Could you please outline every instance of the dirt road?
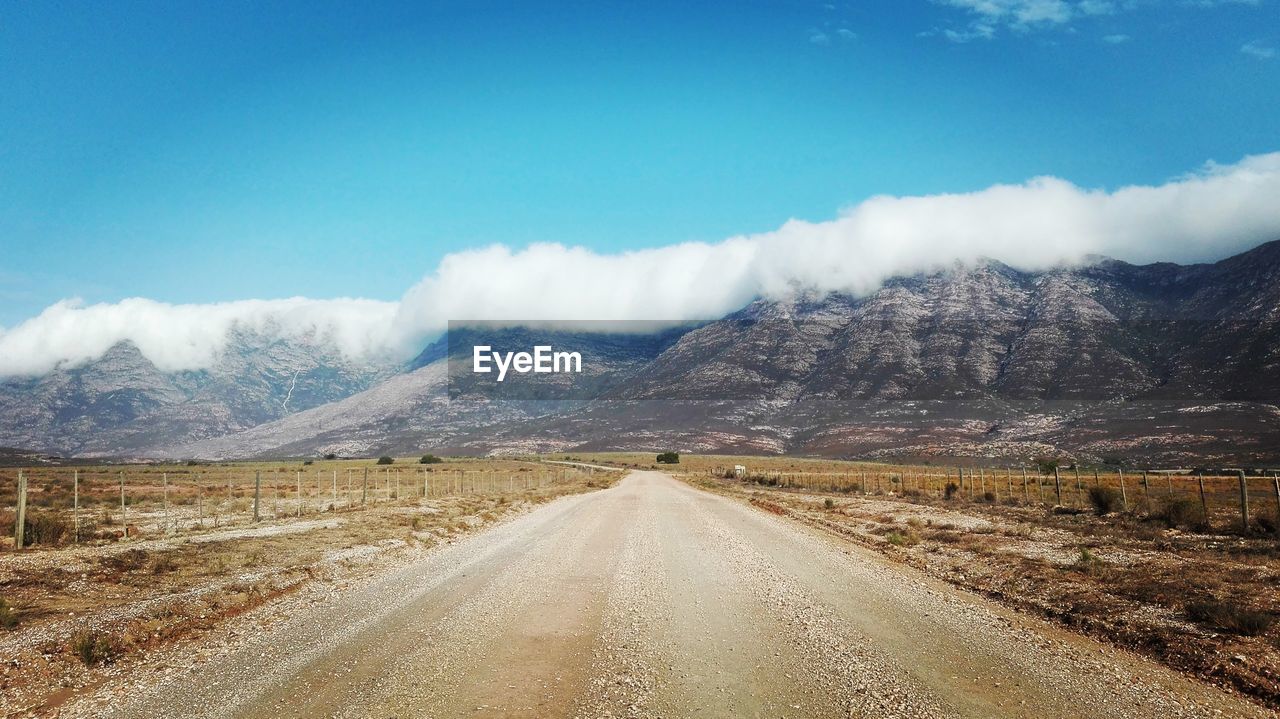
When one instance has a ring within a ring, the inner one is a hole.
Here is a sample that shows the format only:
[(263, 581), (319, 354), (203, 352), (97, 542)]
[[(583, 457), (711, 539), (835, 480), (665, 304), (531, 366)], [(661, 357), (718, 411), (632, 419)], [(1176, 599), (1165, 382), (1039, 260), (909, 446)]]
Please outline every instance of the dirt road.
[(107, 701), (67, 706), (67, 716), (320, 717), (1107, 717), (1273, 716), (1267, 711), (1155, 665), (1009, 612), (856, 547), (740, 503), (692, 489), (660, 473), (634, 473), (612, 489), (562, 499), (363, 587), (336, 593), (261, 631), (249, 631), (226, 652), (208, 661), (135, 679), (138, 686)]

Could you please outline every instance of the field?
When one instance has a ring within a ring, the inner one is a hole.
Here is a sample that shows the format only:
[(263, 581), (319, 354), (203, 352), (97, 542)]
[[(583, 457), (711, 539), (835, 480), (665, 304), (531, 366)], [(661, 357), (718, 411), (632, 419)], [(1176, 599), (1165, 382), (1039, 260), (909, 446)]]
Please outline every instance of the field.
[[(199, 637), (301, 591), (343, 586), (429, 553), (433, 548), (557, 497), (607, 486), (617, 479), (612, 473), (515, 460), (451, 460), (427, 466), (402, 457), (389, 466), (363, 461), (317, 461), (312, 464), (241, 463), (212, 466), (141, 465), (22, 468), (28, 483), (28, 549), (13, 553), (13, 504), (18, 468), (0, 471), (8, 510), (0, 519), (8, 534), (6, 550), (0, 554), (0, 653), (7, 657), (0, 683), (0, 715), (55, 712), (60, 704), (112, 672), (126, 671), (132, 659), (183, 641), (198, 649)], [(255, 487), (258, 495), (258, 521), (254, 521)]]
[(839, 494), (939, 498), (948, 496), (948, 485), (955, 497), (986, 502), (1092, 510), (1096, 501), (1106, 501), (1117, 510), (1149, 516), (1174, 509), (1176, 523), (1189, 528), (1243, 531), (1246, 516), (1252, 531), (1269, 532), (1280, 507), (1280, 470), (1252, 470), (1242, 479), (1248, 505), (1241, 504), (1241, 478), (1238, 474), (1184, 469), (1121, 469), (1110, 467), (985, 466), (905, 465), (772, 456), (686, 455), (678, 465), (660, 465), (650, 453), (586, 453), (554, 456), (626, 467), (668, 469), (692, 476), (730, 477), (735, 466), (745, 467), (744, 480), (757, 486)]
[[(694, 485), (839, 535), (946, 581), (1150, 657), (1280, 709), (1280, 567), (1280, 500), (1271, 477), (1249, 476), (1250, 522), (1247, 532), (1241, 523), (1239, 477), (1147, 472), (1103, 472), (1059, 470), (1059, 482), (1029, 467), (1024, 489), (1022, 468), (966, 468), (963, 489), (959, 470), (785, 458), (691, 456), (665, 468)], [(603, 463), (652, 465), (651, 454), (592, 454), (580, 459)], [(734, 464), (749, 467), (746, 477), (729, 479)]]
[(940, 716), (938, 706), (966, 707), (972, 716), (1014, 705), (1084, 716), (1251, 716), (1280, 708), (1280, 542), (1272, 476), (1248, 476), (1249, 526), (1242, 522), (1238, 475), (1062, 468), (904, 466), (780, 457), (687, 456), (660, 466), (651, 453), (574, 454), (527, 458), (307, 462), (6, 468), (1, 521), (11, 534), (19, 471), (27, 486), (27, 549), (0, 551), (0, 653), (13, 658), (0, 668), (1, 716), (94, 716), (127, 697), (125, 716), (166, 715), (198, 691), (214, 702), (235, 681), (236, 716), (276, 716), (282, 701), (294, 716), (324, 715), (365, 704), (382, 715), (452, 715), (473, 706), (478, 714), (682, 716), (714, 706), (730, 714)]

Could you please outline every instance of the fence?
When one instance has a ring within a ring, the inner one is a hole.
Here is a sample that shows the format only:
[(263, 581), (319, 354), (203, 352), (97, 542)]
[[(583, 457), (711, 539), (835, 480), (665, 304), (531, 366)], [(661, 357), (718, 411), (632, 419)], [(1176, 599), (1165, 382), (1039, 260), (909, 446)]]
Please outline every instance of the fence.
[(508, 466), (500, 469), (391, 467), (380, 465), (301, 467), (291, 465), (259, 467), (135, 467), (29, 468), (0, 470), (0, 508), (0, 523), (16, 548), (32, 544), (59, 544), (102, 539), (127, 539), (145, 535), (168, 534), (354, 510), (382, 504), (474, 495), (512, 494), (535, 491), (588, 474), (587, 470), (542, 465)]
[[(1258, 475), (1238, 471), (1232, 474), (1194, 474), (1183, 471), (1155, 470), (1122, 470), (1083, 468), (1055, 469), (1048, 473), (1034, 467), (970, 468), (902, 467), (856, 469), (844, 472), (769, 472), (748, 474), (743, 481), (772, 486), (818, 492), (908, 496), (947, 496), (983, 501), (1064, 506), (1084, 509), (1095, 507), (1094, 488), (1107, 488), (1116, 510), (1150, 512), (1167, 510), (1171, 502), (1189, 502), (1206, 524), (1223, 526), (1233, 522), (1245, 528), (1260, 514), (1273, 512), (1280, 516), (1280, 470), (1267, 470)], [(709, 474), (728, 478), (733, 467), (715, 467)]]

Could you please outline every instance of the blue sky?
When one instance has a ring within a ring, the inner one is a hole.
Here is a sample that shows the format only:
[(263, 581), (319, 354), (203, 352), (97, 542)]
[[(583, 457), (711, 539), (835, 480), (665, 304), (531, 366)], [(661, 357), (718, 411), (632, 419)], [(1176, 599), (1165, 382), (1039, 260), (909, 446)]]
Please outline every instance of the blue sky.
[(450, 252), (493, 243), (563, 242), (607, 252), (772, 230), (791, 218), (824, 220), (872, 195), (968, 191), (1049, 173), (1089, 188), (1163, 182), (1202, 165), (1280, 149), (1280, 8), (1275, 1), (1043, 0), (890, 1), (883, 2), (671, 3), (379, 3), (372, 9), (353, 3), (2, 3), (0, 14), (0, 325), (13, 325), (60, 298), (78, 296), (92, 302), (142, 296), (171, 303), (291, 296), (397, 298)]

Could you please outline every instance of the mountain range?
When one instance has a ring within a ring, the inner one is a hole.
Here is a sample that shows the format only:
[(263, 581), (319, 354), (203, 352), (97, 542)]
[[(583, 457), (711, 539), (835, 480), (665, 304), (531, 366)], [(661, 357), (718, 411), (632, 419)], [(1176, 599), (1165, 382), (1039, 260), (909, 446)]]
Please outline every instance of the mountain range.
[[(220, 459), (229, 457), (512, 452), (622, 449), (755, 452), (877, 458), (965, 455), (1010, 461), (1045, 455), (1183, 466), (1194, 462), (1280, 463), (1280, 240), (1213, 264), (1140, 266), (1098, 257), (1076, 267), (1023, 271), (992, 261), (890, 280), (866, 297), (797, 291), (785, 299), (759, 299), (727, 317), (656, 332), (596, 332), (491, 328), (453, 331), (406, 364), (358, 363), (325, 346), (238, 333), (213, 368), (197, 372), (161, 373), (133, 345), (121, 344), (91, 363), (0, 384), (0, 444), (75, 455)], [(555, 375), (505, 386), (499, 395), (460, 368), (474, 343), (521, 347), (536, 341), (583, 351), (585, 372), (571, 381)]]

